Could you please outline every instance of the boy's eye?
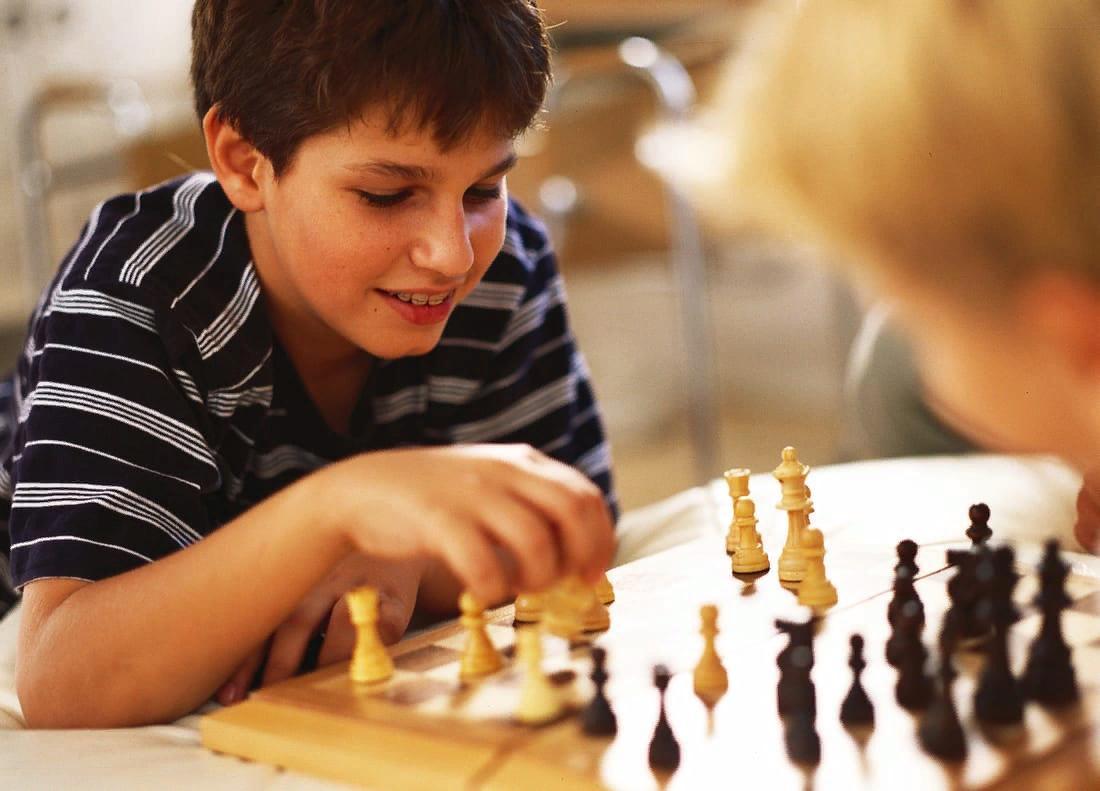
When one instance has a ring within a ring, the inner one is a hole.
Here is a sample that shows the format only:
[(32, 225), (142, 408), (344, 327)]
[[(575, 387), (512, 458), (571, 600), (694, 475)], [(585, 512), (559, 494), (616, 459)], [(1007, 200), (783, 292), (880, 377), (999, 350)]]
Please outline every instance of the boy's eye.
[(372, 193), (361, 190), (356, 190), (356, 192), (361, 199), (369, 205), (378, 208), (387, 208), (395, 206), (407, 199), (411, 194), (411, 190), (402, 190), (396, 193), (380, 194)]
[(470, 188), (466, 193), (469, 199), (475, 202), (489, 202), (500, 198), (502, 193), (501, 185), (492, 187), (478, 188)]

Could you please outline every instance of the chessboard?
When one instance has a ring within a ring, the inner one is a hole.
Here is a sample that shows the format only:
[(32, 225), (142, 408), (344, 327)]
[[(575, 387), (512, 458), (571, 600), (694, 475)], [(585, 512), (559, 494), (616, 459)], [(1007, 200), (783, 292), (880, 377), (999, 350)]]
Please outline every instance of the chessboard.
[[(562, 718), (540, 726), (524, 726), (515, 719), (522, 674), (515, 664), (512, 607), (487, 612), (487, 633), (505, 658), (505, 669), (478, 682), (462, 683), (458, 670), (465, 638), (463, 626), (453, 622), (412, 637), (389, 649), (397, 671), (388, 681), (368, 685), (351, 682), (346, 664), (336, 665), (254, 692), (247, 701), (206, 716), (201, 723), (202, 742), (214, 751), (375, 789), (622, 789), (755, 787), (849, 789), (1079, 789), (1099, 787), (1096, 772), (1100, 724), (1100, 579), (1071, 573), (1064, 586), (1071, 603), (1062, 614), (1062, 628), (1072, 651), (1081, 698), (1078, 704), (1050, 709), (1028, 702), (1022, 724), (994, 728), (979, 723), (972, 708), (975, 685), (985, 659), (979, 651), (956, 651), (954, 698), (965, 735), (967, 758), (956, 762), (941, 761), (923, 751), (917, 735), (922, 713), (903, 709), (895, 700), (896, 671), (884, 658), (896, 558), (892, 547), (830, 552), (824, 560), (839, 600), (817, 618), (813, 648), (820, 761), (812, 767), (792, 761), (785, 746), (784, 722), (777, 712), (778, 657), (788, 639), (777, 630), (776, 618), (802, 619), (806, 613), (774, 568), (760, 576), (734, 576), (721, 536), (716, 534), (614, 569), (608, 574), (615, 590), (610, 629), (573, 644), (544, 636), (544, 670), (567, 704)], [(946, 549), (968, 547), (971, 542), (919, 547), (915, 583), (926, 617), (923, 639), (933, 657), (941, 620), (948, 606)], [(703, 650), (699, 609), (717, 604), (719, 631), (714, 644), (728, 675), (728, 691), (711, 707), (694, 692), (693, 672)], [(1043, 618), (1033, 603), (1039, 587), (1034, 565), (1021, 561), (1014, 598), (1021, 615), (1009, 632), (1009, 652), (1015, 673), (1020, 673)], [(592, 696), (591, 645), (606, 648), (608, 679), (605, 690), (619, 724), (613, 738), (586, 735), (575, 712)], [(874, 707), (874, 727), (849, 728), (840, 723), (839, 709), (851, 686), (850, 637), (858, 633), (865, 639), (862, 683)], [(672, 671), (663, 706), (682, 755), (677, 770), (651, 769), (647, 754), (662, 703), (652, 677), (658, 662)], [(1039, 556), (1020, 546), (1020, 558)]]

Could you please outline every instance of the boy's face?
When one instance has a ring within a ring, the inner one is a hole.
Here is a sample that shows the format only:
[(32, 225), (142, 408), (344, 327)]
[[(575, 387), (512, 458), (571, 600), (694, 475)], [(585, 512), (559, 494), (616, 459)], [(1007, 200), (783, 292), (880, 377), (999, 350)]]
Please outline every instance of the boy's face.
[(514, 162), (512, 140), (480, 133), (453, 150), (441, 152), (428, 131), (407, 131), (393, 137), (386, 132), (386, 114), (366, 112), (361, 120), (305, 140), (288, 169), (276, 180), (265, 158), (256, 170), (264, 210), (246, 215), (249, 240), (274, 323), (284, 343), (307, 344), (325, 357), (363, 350), (382, 359), (424, 354), (436, 346), (453, 308), (476, 286), (503, 245), (506, 216), (505, 174)]
[(942, 288), (908, 280), (896, 279), (879, 285), (894, 304), (896, 315), (912, 339), (925, 386), (959, 424), (957, 428), (992, 450), (1056, 453), (1081, 466), (1095, 463), (1096, 441), (1100, 439), (1092, 390), (1067, 366), (1068, 350), (1056, 349), (1030, 325), (1013, 300), (1005, 298), (1003, 308), (986, 305), (968, 306), (962, 297), (944, 294)]

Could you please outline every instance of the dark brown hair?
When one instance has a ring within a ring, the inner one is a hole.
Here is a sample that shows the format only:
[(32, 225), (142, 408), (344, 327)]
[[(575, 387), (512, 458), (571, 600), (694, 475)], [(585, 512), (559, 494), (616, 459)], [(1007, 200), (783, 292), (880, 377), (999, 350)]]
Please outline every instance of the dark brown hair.
[(367, 107), (386, 107), (391, 135), (411, 126), (429, 130), (444, 151), (483, 128), (511, 137), (528, 128), (541, 106), (549, 78), (549, 46), (542, 18), (534, 0), (196, 0), (192, 16), (192, 80), (199, 119), (215, 104), (220, 115), (271, 161), (277, 175), (288, 169), (300, 144), (308, 137), (356, 120)]

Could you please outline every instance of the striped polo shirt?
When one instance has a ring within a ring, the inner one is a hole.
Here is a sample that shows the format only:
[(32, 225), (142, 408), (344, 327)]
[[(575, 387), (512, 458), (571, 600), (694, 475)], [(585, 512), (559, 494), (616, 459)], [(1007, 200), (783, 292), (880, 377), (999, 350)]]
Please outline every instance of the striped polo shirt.
[(135, 568), (195, 542), (261, 500), (313, 470), (356, 453), (401, 447), (486, 442), (525, 442), (582, 471), (600, 487), (615, 514), (608, 448), (586, 366), (568, 326), (563, 285), (544, 228), (514, 202), (509, 204), (505, 244), (481, 283), (454, 309), (438, 346), (426, 355), (376, 362), (344, 435), (328, 428), (271, 329), (242, 219), (211, 174), (201, 172), (136, 193), (117, 196), (98, 206), (33, 313), (24, 352), (12, 377), (0, 386), (0, 521), (8, 524), (12, 582), (18, 587), (44, 576), (97, 580)]

